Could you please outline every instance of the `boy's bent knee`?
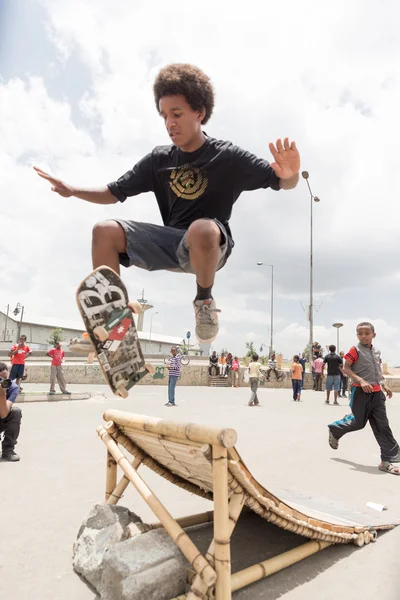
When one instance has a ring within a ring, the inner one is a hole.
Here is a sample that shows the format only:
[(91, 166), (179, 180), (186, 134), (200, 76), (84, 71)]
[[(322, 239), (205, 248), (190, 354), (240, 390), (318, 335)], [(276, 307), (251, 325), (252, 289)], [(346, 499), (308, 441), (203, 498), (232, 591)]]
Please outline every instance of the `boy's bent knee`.
[(110, 245), (115, 248), (118, 252), (122, 253), (126, 251), (126, 236), (125, 231), (121, 225), (116, 221), (111, 220), (107, 220), (95, 224), (93, 228), (92, 237), (94, 245), (100, 243)]
[(210, 247), (219, 247), (221, 243), (221, 230), (215, 222), (209, 219), (198, 219), (190, 225), (187, 235), (187, 243), (189, 247), (196, 245), (205, 246), (208, 250)]

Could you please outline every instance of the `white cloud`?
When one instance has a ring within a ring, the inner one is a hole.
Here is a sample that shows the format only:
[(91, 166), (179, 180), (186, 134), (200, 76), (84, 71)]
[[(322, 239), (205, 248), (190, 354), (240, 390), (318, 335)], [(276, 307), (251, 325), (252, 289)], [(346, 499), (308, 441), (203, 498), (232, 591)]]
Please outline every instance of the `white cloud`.
[[(184, 3), (177, 13), (162, 1), (126, 3), (121, 0), (91, 0), (82, 4), (75, 0), (40, 0), (48, 15), (48, 23), (31, 23), (35, 27), (46, 27), (54, 46), (54, 55), (47, 57), (62, 70), (72, 59), (85, 65), (91, 75), (78, 105), (72, 107), (60, 88), (59, 101), (53, 98), (40, 70), (27, 78), (19, 71), (12, 80), (0, 83), (0, 156), (3, 229), (0, 246), (5, 265), (2, 277), (2, 303), (24, 301), (32, 316), (78, 318), (74, 302), (75, 287), (90, 268), (90, 238), (93, 223), (114, 216), (162, 222), (151, 194), (111, 207), (92, 206), (76, 199), (60, 200), (31, 170), (32, 161), (49, 167), (65, 179), (85, 185), (101, 185), (119, 176), (155, 145), (169, 142), (154, 105), (151, 86), (158, 68), (171, 61), (194, 62), (210, 74), (216, 89), (216, 111), (206, 130), (210, 135), (229, 139), (258, 154), (268, 157), (268, 142), (286, 134), (296, 139), (302, 155), (302, 167), (310, 171), (312, 189), (322, 200), (315, 208), (315, 303), (324, 302), (316, 318), (315, 337), (325, 344), (333, 341), (331, 323), (338, 318), (345, 323), (342, 342), (353, 343), (355, 324), (360, 313), (370, 314), (378, 326), (383, 353), (400, 363), (396, 333), (400, 324), (395, 300), (399, 293), (398, 238), (399, 207), (396, 182), (398, 155), (395, 131), (400, 97), (398, 21), (400, 10), (393, 0), (380, 5), (370, 1), (325, 3), (289, 1), (283, 6), (252, 0), (239, 7), (227, 2)], [(237, 245), (225, 269), (216, 276), (215, 296), (222, 310), (219, 343), (243, 354), (247, 332), (268, 343), (269, 309), (269, 278), (254, 265), (258, 259), (275, 265), (275, 344), (289, 356), (303, 348), (309, 339), (306, 318), (300, 303), (308, 304), (309, 197), (303, 181), (289, 193), (266, 191), (244, 194), (235, 207), (231, 225)], [(167, 273), (147, 273), (134, 269), (122, 273), (134, 297), (140, 295), (142, 287), (159, 312), (152, 328), (174, 336), (193, 328), (193, 278)], [(86, 126), (74, 124), (72, 108), (80, 111)]]

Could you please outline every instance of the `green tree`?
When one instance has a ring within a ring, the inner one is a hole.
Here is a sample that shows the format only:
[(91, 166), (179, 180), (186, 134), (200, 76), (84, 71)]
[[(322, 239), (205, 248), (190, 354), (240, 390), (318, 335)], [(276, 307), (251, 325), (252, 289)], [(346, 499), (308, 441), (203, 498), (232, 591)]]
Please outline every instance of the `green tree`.
[(56, 327), (58, 328), (53, 329), (47, 341), (50, 345), (54, 346), (56, 343), (61, 342), (65, 339), (64, 338), (62, 334), (63, 332), (62, 328)]
[(254, 346), (254, 342), (252, 341), (248, 342), (246, 342), (246, 346), (247, 350), (245, 357), (251, 357), (255, 352), (256, 354), (256, 350)]

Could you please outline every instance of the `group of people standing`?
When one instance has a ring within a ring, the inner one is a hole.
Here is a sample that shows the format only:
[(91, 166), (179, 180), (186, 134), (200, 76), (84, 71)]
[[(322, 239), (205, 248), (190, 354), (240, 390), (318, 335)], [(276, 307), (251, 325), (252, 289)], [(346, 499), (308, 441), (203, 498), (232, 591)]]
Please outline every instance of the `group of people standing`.
[(348, 376), (343, 372), (344, 360), (344, 352), (340, 352), (340, 356), (336, 354), (336, 345), (330, 345), (328, 354), (322, 359), (322, 353), (318, 353), (312, 364), (313, 387), (314, 391), (322, 391), (322, 384), (325, 367), (327, 367), (326, 386), (326, 403), (330, 404), (330, 392), (334, 391), (334, 400), (333, 404), (338, 405), (338, 397), (347, 398), (348, 382)]
[(240, 361), (238, 357), (234, 356), (230, 353), (225, 354), (223, 351), (218, 357), (216, 350), (212, 354), (209, 358), (209, 372), (210, 376), (217, 375), (227, 378), (230, 373), (232, 374), (232, 387), (238, 387)]

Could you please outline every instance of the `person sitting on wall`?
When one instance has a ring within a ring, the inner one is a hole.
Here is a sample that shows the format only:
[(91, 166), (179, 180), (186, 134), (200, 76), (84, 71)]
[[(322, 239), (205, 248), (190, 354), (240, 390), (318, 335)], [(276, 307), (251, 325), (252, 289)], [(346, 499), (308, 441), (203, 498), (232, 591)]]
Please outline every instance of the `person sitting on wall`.
[(216, 351), (213, 351), (212, 355), (209, 358), (209, 374), (210, 376), (217, 375), (219, 374), (218, 357)]

